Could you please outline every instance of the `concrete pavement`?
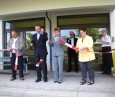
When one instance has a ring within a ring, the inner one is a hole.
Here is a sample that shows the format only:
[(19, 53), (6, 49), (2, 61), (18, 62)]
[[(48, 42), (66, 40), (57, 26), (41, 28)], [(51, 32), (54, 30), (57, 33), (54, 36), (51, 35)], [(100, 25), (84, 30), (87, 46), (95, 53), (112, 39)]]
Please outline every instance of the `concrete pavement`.
[(99, 73), (101, 72), (96, 72), (95, 84), (90, 86), (86, 84), (82, 86), (80, 84), (81, 78), (81, 74), (80, 72), (78, 73), (73, 72), (69, 73), (64, 72), (64, 82), (62, 84), (54, 83), (53, 80), (53, 72), (48, 72), (48, 77), (49, 79), (47, 83), (44, 83), (43, 80), (41, 82), (37, 83), (35, 83), (36, 77), (36, 71), (29, 71), (29, 74), (27, 75), (25, 75), (25, 79), (24, 81), (20, 81), (19, 77), (17, 80), (11, 82), (10, 80), (11, 74), (0, 74), (0, 97), (115, 97), (115, 78), (113, 76), (103, 75)]

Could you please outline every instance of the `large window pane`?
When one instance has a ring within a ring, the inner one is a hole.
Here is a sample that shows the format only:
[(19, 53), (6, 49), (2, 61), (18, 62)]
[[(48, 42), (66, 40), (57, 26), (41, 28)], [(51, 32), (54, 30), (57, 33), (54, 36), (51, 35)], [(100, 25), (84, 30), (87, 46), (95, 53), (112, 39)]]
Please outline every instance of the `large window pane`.
[(10, 29), (10, 24), (11, 23), (7, 22), (5, 24), (5, 29)]
[(29, 48), (31, 40), (32, 40), (32, 35), (36, 33), (35, 31), (26, 31), (26, 48)]

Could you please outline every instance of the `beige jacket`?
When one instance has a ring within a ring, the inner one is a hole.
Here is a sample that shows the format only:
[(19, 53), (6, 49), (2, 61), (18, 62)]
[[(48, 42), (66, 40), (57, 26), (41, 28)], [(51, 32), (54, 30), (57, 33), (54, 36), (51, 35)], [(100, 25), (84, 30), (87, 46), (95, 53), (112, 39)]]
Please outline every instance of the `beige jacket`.
[(86, 36), (85, 38), (82, 42), (82, 38), (78, 38), (78, 40), (76, 46), (80, 49), (84, 47), (88, 47), (89, 48), (82, 51), (79, 51), (79, 61), (81, 62), (85, 62), (95, 60), (95, 55), (93, 49), (93, 41), (92, 37), (91, 37), (87, 35)]
[[(15, 43), (15, 47), (16, 47), (19, 53), (19, 57), (20, 56), (24, 54), (24, 44), (25, 44), (24, 40), (20, 37), (19, 36)], [(14, 39), (12, 38), (8, 41), (7, 48), (12, 48), (12, 46)]]

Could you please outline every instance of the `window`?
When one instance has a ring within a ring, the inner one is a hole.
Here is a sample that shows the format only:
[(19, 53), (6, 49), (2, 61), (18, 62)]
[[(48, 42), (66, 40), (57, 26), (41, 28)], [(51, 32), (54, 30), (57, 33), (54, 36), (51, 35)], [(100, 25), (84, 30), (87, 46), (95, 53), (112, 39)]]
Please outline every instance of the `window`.
[[(37, 24), (41, 25), (44, 29), (45, 27), (45, 18), (43, 17), (39, 18), (35, 18), (29, 19), (16, 20), (6, 21), (4, 23), (5, 27), (3, 28), (5, 28), (4, 32), (5, 30), (4, 35), (4, 48), (6, 49), (7, 48), (7, 44), (9, 40), (11, 37), (11, 31), (13, 30), (17, 30), (18, 31), (20, 36), (24, 38), (24, 40), (26, 43), (25, 44), (25, 48), (28, 48), (31, 40), (32, 34), (34, 34), (35, 33), (34, 26)], [(26, 55), (32, 55), (33, 57), (33, 52), (31, 53), (28, 51), (26, 51)], [(4, 56), (8, 56), (10, 55), (5, 53)]]

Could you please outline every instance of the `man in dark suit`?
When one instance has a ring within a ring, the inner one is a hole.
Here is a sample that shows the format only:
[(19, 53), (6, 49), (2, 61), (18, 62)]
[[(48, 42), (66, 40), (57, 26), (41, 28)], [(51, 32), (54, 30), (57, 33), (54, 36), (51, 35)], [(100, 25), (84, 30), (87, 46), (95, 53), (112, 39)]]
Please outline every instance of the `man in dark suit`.
[[(37, 69), (37, 80), (34, 82), (38, 82), (41, 81), (42, 77), (41, 70), (41, 66), (43, 69), (43, 76), (44, 82), (47, 82), (48, 81), (47, 74), (47, 70), (46, 57), (48, 53), (47, 54), (46, 41), (48, 40), (47, 35), (47, 33), (42, 31), (41, 33), (41, 26), (40, 25), (36, 25), (35, 28), (36, 34), (34, 34), (31, 42), (30, 46), (34, 46), (34, 56), (37, 64), (36, 67), (37, 65), (36, 69)], [(38, 66), (37, 67), (38, 63), (40, 65)]]
[[(78, 72), (78, 53), (75, 53), (77, 52), (72, 49), (68, 47), (67, 51), (68, 57), (68, 68), (67, 72), (71, 72), (72, 70), (72, 59), (73, 59), (75, 66), (75, 72)], [(67, 38), (67, 43), (72, 44), (70, 45), (76, 46), (76, 45), (78, 38), (75, 38), (75, 35), (73, 31), (71, 31), (70, 34), (70, 38)]]

